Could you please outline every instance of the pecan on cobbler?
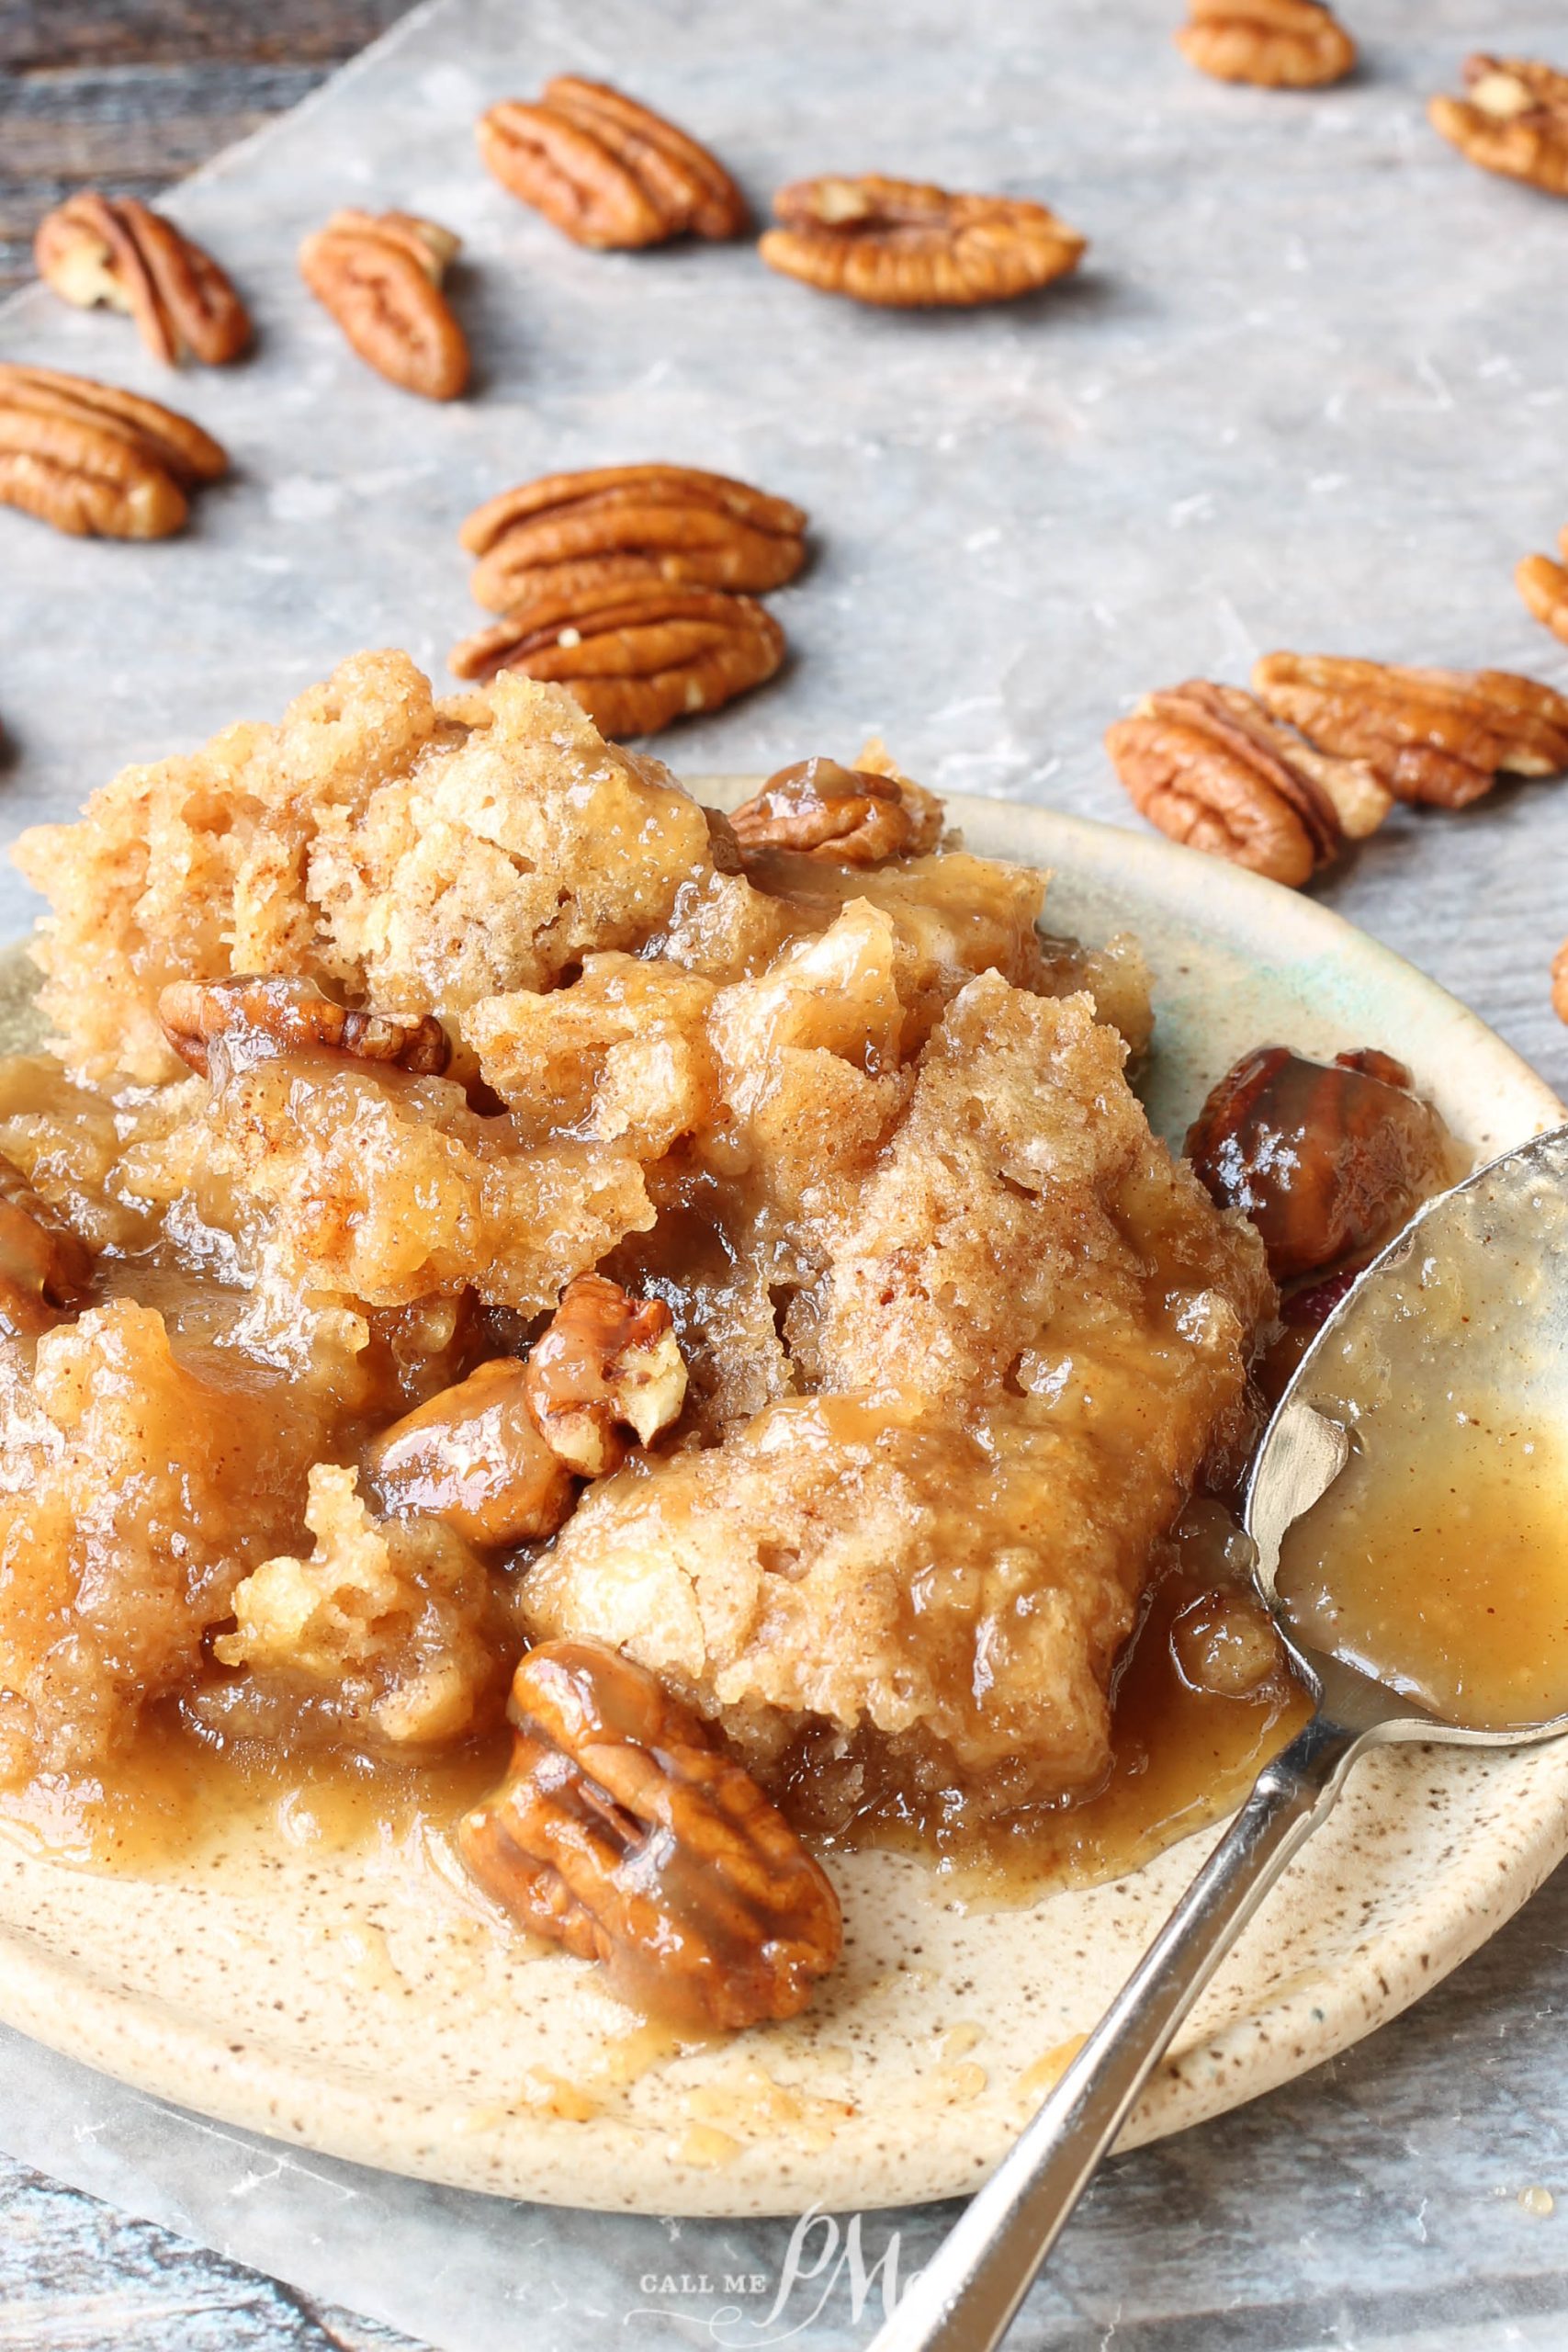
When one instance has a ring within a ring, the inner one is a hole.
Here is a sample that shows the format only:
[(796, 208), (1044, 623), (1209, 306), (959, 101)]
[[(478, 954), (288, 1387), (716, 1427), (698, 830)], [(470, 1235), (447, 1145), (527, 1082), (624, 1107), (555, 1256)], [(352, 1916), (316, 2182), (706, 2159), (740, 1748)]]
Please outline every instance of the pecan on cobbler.
[(692, 2028), (730, 2030), (797, 2015), (838, 1959), (843, 1934), (832, 1883), (774, 1806), (699, 1718), (644, 1668), (600, 1643), (560, 1640), (526, 1653), (513, 1680), (509, 1711), (516, 1732), (511, 1770), (500, 1788), (460, 1824), (458, 1847), (471, 1872), (523, 1927), (605, 1967), (611, 1984), (635, 2004)]
[(72, 535), (138, 539), (162, 538), (180, 530), (187, 517), (189, 491), (223, 476), (229, 464), (225, 451), (192, 421), (139, 395), (58, 370), (0, 362), (0, 499)]
[(250, 344), (253, 328), (243, 300), (217, 261), (175, 224), (134, 198), (110, 198), (95, 190), (80, 190), (44, 216), (34, 237), (34, 255), (40, 277), (61, 299), (81, 309), (102, 305), (131, 316), (152, 356), (171, 367), (186, 356), (210, 367), (230, 363), (243, 355)]
[(1190, 62), (1214, 78), (1270, 87), (1312, 87), (1337, 82), (1351, 71), (1358, 56), (1354, 40), (1323, 0), (1190, 0), (1190, 22), (1173, 36)]
[(1429, 118), (1434, 127), (1471, 162), (1489, 172), (1521, 180), (1550, 194), (1568, 197), (1568, 74), (1537, 61), (1474, 54), (1464, 62), (1465, 96), (1437, 95), (1429, 103)]
[(602, 248), (640, 248), (685, 235), (725, 241), (741, 234), (749, 222), (745, 198), (714, 155), (672, 123), (609, 85), (570, 74), (552, 77), (536, 103), (504, 99), (489, 108), (475, 128), (481, 158), (500, 183), (580, 245)]
[(874, 175), (855, 176), (826, 175), (792, 184), (777, 191), (773, 205), (778, 223), (760, 239), (759, 253), (769, 266), (821, 289), (880, 308), (974, 307), (1029, 293), (1077, 268), (1087, 241), (1043, 205), (1023, 198), (950, 192), (938, 187)]
[(467, 341), (441, 288), (445, 274), (459, 250), (460, 239), (433, 220), (395, 210), (378, 214), (341, 209), (300, 246), (298, 266), (309, 289), (337, 322), (353, 348), (375, 371), (411, 392), (440, 402), (457, 398), (467, 389), (470, 364)]
[(829, 758), (817, 756), (778, 771), (753, 797), (733, 811), (730, 822), (744, 864), (750, 865), (771, 851), (787, 851), (847, 866), (870, 865), (892, 855), (919, 854), (935, 846), (942, 828), (942, 804), (935, 797), (909, 780), (861, 769), (848, 769)]

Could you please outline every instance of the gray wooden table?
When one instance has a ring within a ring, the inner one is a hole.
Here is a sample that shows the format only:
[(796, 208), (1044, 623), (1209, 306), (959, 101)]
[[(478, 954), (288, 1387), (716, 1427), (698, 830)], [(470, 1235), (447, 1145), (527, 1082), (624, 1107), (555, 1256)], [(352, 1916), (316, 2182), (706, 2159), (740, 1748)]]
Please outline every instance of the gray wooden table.
[[(444, 417), (440, 477), (408, 468), (395, 399), (364, 399), (354, 499), (334, 509), (325, 492), (348, 469), (322, 404), (317, 470), (268, 480), (265, 360), (192, 399), (232, 404), (250, 476), (178, 553), (193, 695), (215, 725), (320, 673), (321, 648), (400, 638), (433, 656), (468, 618), (451, 530), (502, 437), (519, 473), (558, 435), (569, 464), (599, 456), (631, 386), (643, 435), (807, 495), (826, 519), (817, 567), (789, 605), (801, 658), (778, 687), (668, 747), (690, 768), (757, 767), (897, 723), (941, 781), (1126, 819), (1094, 746), (1128, 695), (1208, 664), (1234, 675), (1260, 630), (1316, 644), (1373, 618), (1387, 654), (1506, 662), (1562, 676), (1561, 663), (1510, 602), (1507, 564), (1565, 518), (1560, 443), (1542, 459), (1562, 368), (1544, 342), (1567, 220), (1435, 167), (1415, 97), (1468, 46), (1552, 38), (1545, 0), (1505, 12), (1468, 0), (1359, 0), (1374, 53), (1360, 90), (1282, 114), (1163, 78), (1149, 66), (1179, 0), (1035, 0), (1034, 8), (904, 0), (886, 23), (923, 22), (895, 76), (873, 0), (473, 0), (496, 60), (515, 34), (560, 63), (650, 77), (699, 26), (706, 106), (730, 109), (739, 161), (763, 193), (835, 103), (834, 82), (786, 55), (844, 27), (846, 131), (888, 138), (852, 77), (872, 55), (888, 113), (931, 124), (931, 170), (1033, 172), (1038, 134), (1023, 117), (996, 130), (1018, 76), (995, 64), (978, 98), (953, 26), (1062, 24), (1047, 77), (1088, 129), (1054, 148), (1048, 191), (1097, 235), (1097, 269), (1031, 328), (999, 317), (954, 336), (794, 308), (720, 255), (737, 365), (752, 354), (751, 407), (733, 399), (682, 259), (609, 272), (625, 349), (605, 353), (573, 257), (509, 220), (529, 293), (517, 319), (500, 300), (495, 221), (474, 293), (491, 376), (484, 407)], [(1098, 2184), (1017, 2334), (1021, 2352), (1414, 2352), (1568, 2342), (1568, 2149), (1560, 2091), (1568, 2041), (1568, 1876), (1562, 1874), (1451, 1982), (1355, 2052), (1205, 2130), (1115, 2163)], [(334, 61), (399, 15), (398, 0), (270, 0), (265, 8), (174, 0), (0, 2), (0, 266), (19, 278), (36, 212), (84, 178), (149, 191), (306, 93)], [(198, 2245), (181, 2199), (60, 2079), (61, 2114), (1, 2104), (0, 2346), (290, 2349), (409, 2342)], [(1473, 1001), (1562, 1086), (1568, 1046), (1545, 1001), (1568, 798), (1519, 791), (1461, 825), (1402, 822), (1325, 892)], [(168, 748), (169, 683), (108, 665), (104, 695), (80, 696), (81, 650), (28, 623), (14, 575), (0, 579), (6, 715), (18, 741), (9, 808), (64, 810), (118, 758)], [(1392, 269), (1351, 349), (1338, 336), (1360, 235), (1325, 228), (1320, 255), (1296, 232), (1370, 146)], [(339, 362), (249, 235), (249, 199), (232, 198), (222, 247), (244, 263), (318, 390)], [(344, 2274), (315, 2246), (237, 2211), (205, 2235), (300, 2279)], [(578, 2301), (600, 2242), (592, 2216), (530, 2222), (529, 2259), (558, 2244), (562, 2293)], [(391, 593), (374, 505), (395, 479), (419, 547), (442, 551)], [(975, 592), (951, 611), (923, 589), (952, 546), (959, 499)], [(57, 604), (100, 573), (41, 534), (28, 558)], [(246, 632), (228, 627), (227, 531), (257, 557)], [(355, 130), (367, 162), (419, 147), (393, 92), (386, 122)], [(1484, 274), (1523, 253), (1540, 294), (1485, 311)], [(978, 380), (997, 403), (992, 437), (938, 436)], [(455, 2307), (433, 2261), (429, 2294), (401, 2323), (434, 2343)], [(1446, 255), (1441, 301), (1408, 291), (1428, 221)], [(651, 2346), (705, 2340), (673, 2308), (636, 2329)], [(1267, 159), (1272, 205), (1235, 208), (1226, 175), (1258, 172)], [(626, 2298), (578, 2332), (593, 2349), (625, 2340)], [(871, 2324), (829, 2317), (807, 2350), (863, 2341)], [(1122, 148), (1093, 119), (1109, 88), (1128, 107)], [(1274, 372), (1244, 401), (1235, 384), (1267, 345)], [(422, 51), (434, 107), (460, 63)], [(525, 2303), (506, 2346), (536, 2352), (541, 2322)], [(914, 2255), (943, 2223), (938, 2210), (906, 2224)], [(466, 151), (451, 200), (479, 205)], [(1039, 351), (1060, 355), (1060, 379), (1041, 395)], [(1043, 413), (1049, 448), (1024, 437)]]

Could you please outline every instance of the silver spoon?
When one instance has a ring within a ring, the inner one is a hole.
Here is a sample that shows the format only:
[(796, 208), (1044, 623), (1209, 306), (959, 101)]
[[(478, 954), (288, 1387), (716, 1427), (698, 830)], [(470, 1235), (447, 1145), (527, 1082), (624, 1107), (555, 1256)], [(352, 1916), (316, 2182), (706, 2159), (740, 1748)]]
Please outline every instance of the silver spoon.
[(1568, 1716), (1503, 1731), (1479, 1731), (1450, 1724), (1336, 1657), (1303, 1646), (1280, 1620), (1275, 1579), (1284, 1532), (1328, 1489), (1351, 1451), (1348, 1431), (1310, 1402), (1335, 1342), (1359, 1335), (1396, 1294), (1405, 1299), (1430, 1271), (1455, 1277), (1465, 1304), (1465, 1362), (1515, 1402), (1533, 1396), (1543, 1415), (1568, 1424), (1568, 1126), (1506, 1154), (1424, 1207), (1354, 1284), (1325, 1322), (1286, 1389), (1259, 1449), (1247, 1490), (1244, 1521), (1258, 1550), (1255, 1578), (1316, 1707), (1311, 1721), (1261, 1772), (1229, 1828), (1107, 2012), (1007, 2156), (875, 2337), (869, 2352), (992, 2352), (1190, 2008), (1287, 1864), (1330, 1812), (1354, 1763), (1371, 1747), (1404, 1741), (1502, 1747), (1529, 1745), (1568, 1731)]

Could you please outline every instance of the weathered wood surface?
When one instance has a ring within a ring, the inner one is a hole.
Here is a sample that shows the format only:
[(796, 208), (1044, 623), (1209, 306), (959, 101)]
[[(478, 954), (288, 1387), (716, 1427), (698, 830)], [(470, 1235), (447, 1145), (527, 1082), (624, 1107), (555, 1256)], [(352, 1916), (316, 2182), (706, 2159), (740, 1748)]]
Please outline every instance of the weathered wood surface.
[(32, 232), (41, 214), (77, 186), (97, 185), (146, 198), (305, 96), (330, 71), (404, 14), (410, 0), (268, 0), (265, 7), (218, 0), (0, 0), (0, 295), (30, 277)]

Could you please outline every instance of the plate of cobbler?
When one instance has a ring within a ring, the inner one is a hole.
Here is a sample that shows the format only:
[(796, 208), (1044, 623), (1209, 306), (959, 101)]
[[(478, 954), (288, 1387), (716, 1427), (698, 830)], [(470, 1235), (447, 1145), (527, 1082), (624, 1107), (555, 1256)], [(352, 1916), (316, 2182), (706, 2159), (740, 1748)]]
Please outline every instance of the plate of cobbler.
[[(398, 653), (352, 660), (285, 715), (108, 782), (76, 822), (34, 829), (14, 853), (52, 910), (6, 963), (0, 1156), (0, 2016), (70, 2053), (195, 2109), (349, 2158), (507, 2195), (623, 2210), (736, 2214), (921, 2199), (973, 2187), (1054, 2082), (1258, 1769), (1307, 1713), (1248, 1579), (1235, 1495), (1273, 1393), (1352, 1272), (1432, 1190), (1562, 1116), (1545, 1086), (1469, 1012), (1322, 907), (1171, 843), (1002, 802), (937, 800), (877, 745), (686, 788), (657, 759), (607, 743), (563, 691), (514, 675), (446, 701)], [(1134, 2120), (1133, 2137), (1168, 2132), (1263, 2091), (1360, 2036), (1453, 1966), (1523, 1900), (1568, 1845), (1568, 1756), (1540, 1753), (1374, 1755), (1203, 1999)]]

